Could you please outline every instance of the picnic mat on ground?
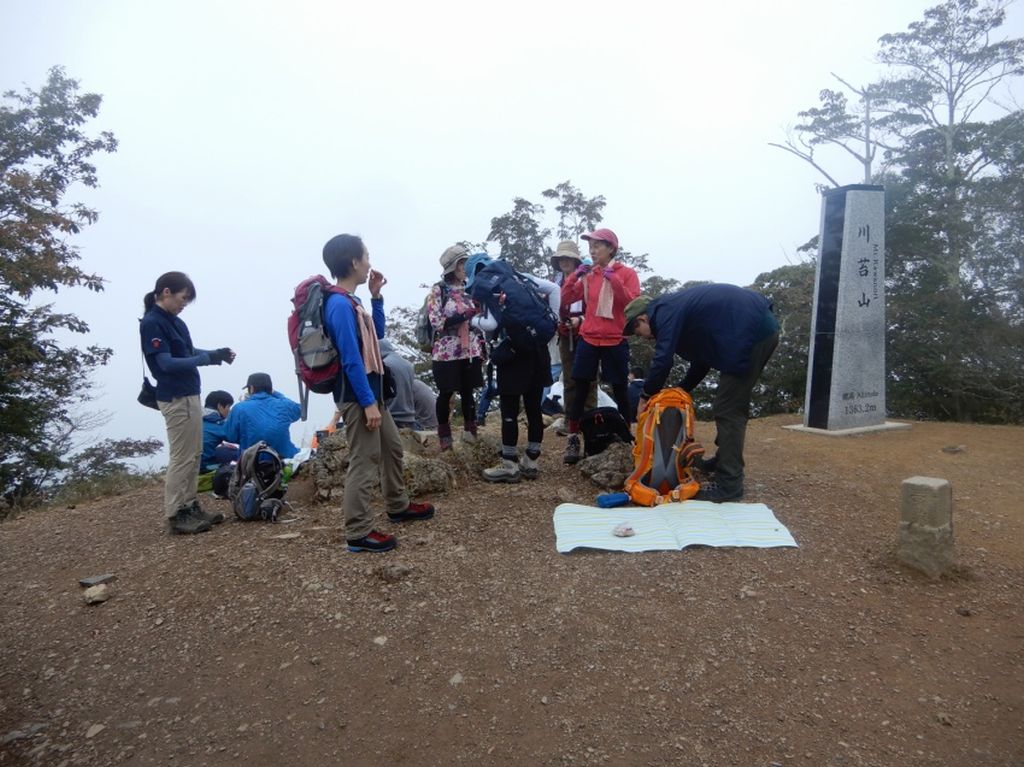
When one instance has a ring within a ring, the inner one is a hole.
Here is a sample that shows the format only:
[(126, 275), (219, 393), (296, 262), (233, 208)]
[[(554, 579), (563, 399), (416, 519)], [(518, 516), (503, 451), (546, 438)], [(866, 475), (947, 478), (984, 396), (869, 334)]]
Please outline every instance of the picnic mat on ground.
[[(654, 508), (636, 507), (602, 508), (569, 503), (560, 504), (555, 510), (553, 518), (558, 552), (565, 553), (577, 548), (589, 548), (630, 552), (660, 550), (678, 550), (695, 545), (718, 547), (797, 547), (796, 543), (786, 527), (777, 520), (771, 510), (764, 504), (727, 503), (717, 504), (703, 501), (663, 504)], [(630, 525), (636, 533), (630, 537), (617, 537), (611, 531), (622, 522)]]

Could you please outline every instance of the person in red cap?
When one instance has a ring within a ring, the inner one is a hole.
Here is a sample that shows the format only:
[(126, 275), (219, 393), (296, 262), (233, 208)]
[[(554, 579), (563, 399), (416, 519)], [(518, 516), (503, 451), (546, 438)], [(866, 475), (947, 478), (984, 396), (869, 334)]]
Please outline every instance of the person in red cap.
[[(625, 306), (640, 294), (639, 280), (635, 271), (616, 260), (619, 248), (618, 238), (611, 229), (601, 228), (582, 236), (588, 243), (593, 266), (580, 265), (564, 282), (562, 292), (564, 302), (585, 301), (584, 317), (579, 330), (580, 336), (573, 362), (572, 378), (576, 381), (576, 392), (586, 392), (597, 377), (599, 367), (602, 379), (611, 384), (614, 398), (623, 417), (628, 417), (628, 380), (629, 346), (622, 332), (625, 322)], [(585, 397), (574, 397), (567, 415), (569, 437), (563, 459), (566, 464), (575, 464), (581, 459), (580, 420), (584, 411)]]

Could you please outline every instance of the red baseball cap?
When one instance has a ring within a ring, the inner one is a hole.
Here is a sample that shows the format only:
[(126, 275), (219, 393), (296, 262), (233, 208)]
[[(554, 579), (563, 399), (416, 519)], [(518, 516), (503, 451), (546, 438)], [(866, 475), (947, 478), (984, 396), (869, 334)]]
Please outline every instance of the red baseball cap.
[(619, 242), (617, 236), (612, 230), (605, 228), (600, 228), (590, 233), (582, 235), (582, 239), (587, 241), (594, 240), (604, 241), (608, 243), (617, 251), (619, 247)]

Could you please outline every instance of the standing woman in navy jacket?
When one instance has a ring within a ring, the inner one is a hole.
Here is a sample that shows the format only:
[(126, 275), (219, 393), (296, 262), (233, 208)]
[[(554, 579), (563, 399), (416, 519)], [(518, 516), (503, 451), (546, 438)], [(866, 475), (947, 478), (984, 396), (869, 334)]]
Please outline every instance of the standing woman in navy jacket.
[(235, 354), (229, 347), (210, 351), (194, 348), (188, 328), (178, 315), (196, 298), (195, 286), (188, 276), (180, 272), (168, 272), (159, 277), (153, 290), (144, 296), (145, 315), (139, 323), (142, 350), (149, 368), (156, 379), (157, 405), (164, 417), (168, 435), (169, 461), (165, 478), (164, 510), (170, 534), (187, 534), (204, 532), (223, 520), (223, 514), (206, 514), (200, 508), (197, 497), (197, 484), (202, 446), (203, 409), (199, 398), (200, 386), (199, 366), (234, 362)]

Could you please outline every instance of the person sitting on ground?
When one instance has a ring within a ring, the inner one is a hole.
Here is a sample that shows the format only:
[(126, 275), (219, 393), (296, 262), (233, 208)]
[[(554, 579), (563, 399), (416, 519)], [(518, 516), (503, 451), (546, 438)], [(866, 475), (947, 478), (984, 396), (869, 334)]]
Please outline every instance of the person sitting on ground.
[[(343, 502), (345, 538), (350, 552), (386, 552), (398, 545), (395, 536), (374, 529), (374, 514), (370, 507), (371, 497), (378, 484), (386, 506), (387, 516), (392, 523), (404, 523), (431, 519), (436, 514), (433, 504), (411, 501), (407, 492), (403, 472), (403, 445), (393, 418), (382, 404), (384, 369), (379, 344), (385, 333), (386, 320), (381, 290), (387, 281), (382, 273), (371, 268), (368, 250), (359, 236), (340, 234), (328, 241), (323, 248), (323, 260), (337, 283), (325, 299), (324, 323), (340, 356), (341, 368), (333, 393), (350, 450)], [(365, 310), (354, 291), (365, 282), (369, 286), (372, 315)]]
[(436, 403), (437, 395), (431, 387), (419, 378), (414, 378), (413, 383), (413, 398), (416, 415), (416, 420), (419, 430), (433, 431), (437, 430)]
[(234, 403), (234, 399), (230, 393), (222, 390), (209, 392), (205, 399), (203, 421), (203, 448), (201, 464), (207, 471), (214, 470), (223, 465), (237, 461), (240, 454), (239, 446), (227, 440), (225, 428), (226, 420)]
[[(390, 340), (381, 339), (379, 345), (384, 364), (390, 373), (394, 384), (395, 395), (385, 403), (398, 428), (407, 428), (419, 431), (429, 428), (436, 428), (436, 420), (433, 420), (434, 427), (429, 427), (419, 422), (415, 386), (417, 380), (413, 364), (399, 354)], [(432, 404), (437, 404), (432, 397)]]
[(290, 425), (299, 420), (301, 413), (300, 405), (273, 389), (271, 377), (265, 373), (253, 373), (248, 378), (246, 385), (247, 398), (232, 408), (225, 425), (226, 438), (237, 443), (241, 452), (260, 441), (264, 441), (284, 459), (293, 457), (299, 450), (290, 439)]
[(779, 341), (779, 327), (769, 300), (756, 292), (728, 284), (705, 284), (663, 295), (653, 299), (643, 294), (626, 306), (624, 334), (655, 340), (655, 350), (639, 403), (639, 412), (643, 411), (649, 398), (662, 389), (671, 371), (675, 355), (691, 363), (679, 387), (690, 394), (713, 367), (720, 375), (713, 403), (713, 413), (716, 424), (716, 455), (703, 461), (701, 468), (715, 474), (715, 480), (700, 490), (694, 499), (718, 502), (739, 500), (743, 495), (744, 464), (743, 450), (753, 388)]

